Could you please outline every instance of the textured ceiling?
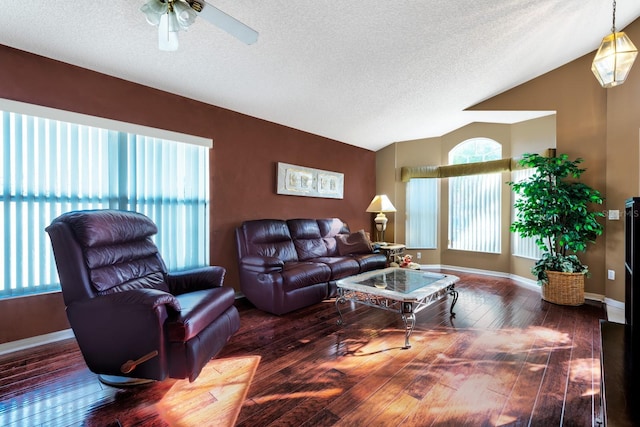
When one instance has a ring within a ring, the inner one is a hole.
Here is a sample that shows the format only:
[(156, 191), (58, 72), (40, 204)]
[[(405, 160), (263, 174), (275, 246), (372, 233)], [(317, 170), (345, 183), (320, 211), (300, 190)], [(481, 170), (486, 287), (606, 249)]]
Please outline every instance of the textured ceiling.
[[(157, 49), (157, 33), (139, 10), (145, 0), (117, 0), (101, 1), (3, 0), (0, 16), (0, 43), (184, 96), (374, 151), (397, 141), (439, 136), (474, 121), (511, 123), (545, 114), (526, 112), (509, 113), (463, 112), (466, 108), (556, 68), (594, 50), (612, 27), (612, 2), (605, 0), (359, 0), (207, 0), (213, 5), (260, 32), (257, 44), (246, 46), (200, 17), (187, 33), (181, 32), (178, 52), (162, 52)], [(616, 27), (620, 30), (640, 16), (640, 0), (617, 0)]]

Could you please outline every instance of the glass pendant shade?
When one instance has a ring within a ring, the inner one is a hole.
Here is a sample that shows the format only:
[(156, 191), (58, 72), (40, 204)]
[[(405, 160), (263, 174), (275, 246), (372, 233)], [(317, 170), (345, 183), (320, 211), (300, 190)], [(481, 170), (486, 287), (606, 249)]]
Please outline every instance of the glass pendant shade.
[(173, 9), (174, 9), (177, 22), (182, 30), (187, 31), (188, 27), (194, 23), (197, 16), (196, 12), (185, 2), (179, 1), (173, 2)]
[(624, 83), (628, 75), (638, 53), (636, 48), (627, 35), (623, 32), (614, 32), (603, 38), (601, 45), (597, 52), (592, 64), (592, 71), (603, 88), (610, 88)]
[(178, 33), (179, 27), (174, 13), (170, 12), (161, 15), (158, 30), (158, 35), (159, 49), (163, 51), (175, 51), (179, 48)]
[(162, 2), (159, 0), (150, 0), (141, 7), (140, 9), (145, 15), (147, 22), (151, 25), (159, 25), (162, 14), (166, 14), (168, 7), (167, 3)]

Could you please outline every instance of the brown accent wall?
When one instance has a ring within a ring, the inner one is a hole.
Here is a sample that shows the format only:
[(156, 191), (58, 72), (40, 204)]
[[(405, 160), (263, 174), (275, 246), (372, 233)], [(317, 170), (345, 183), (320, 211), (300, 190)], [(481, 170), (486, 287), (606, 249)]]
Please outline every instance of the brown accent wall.
[[(371, 230), (371, 216), (364, 211), (375, 193), (375, 153), (335, 141), (130, 82), (0, 45), (0, 97), (39, 105), (206, 137), (214, 139), (214, 148), (211, 152), (211, 263), (227, 267), (226, 284), (239, 290), (235, 244), (233, 230), (244, 220), (261, 218), (340, 217), (354, 229)], [(60, 294), (0, 300), (0, 322), (13, 328), (0, 328), (0, 343), (35, 336), (68, 328)], [(276, 162), (283, 162), (344, 173), (345, 191), (343, 200), (276, 195)], [(315, 114), (310, 105), (309, 114)]]

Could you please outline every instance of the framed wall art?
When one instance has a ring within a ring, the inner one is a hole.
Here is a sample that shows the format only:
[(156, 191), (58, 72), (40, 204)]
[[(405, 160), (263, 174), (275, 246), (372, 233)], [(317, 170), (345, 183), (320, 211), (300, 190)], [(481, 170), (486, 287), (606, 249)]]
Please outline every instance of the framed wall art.
[(331, 198), (342, 199), (344, 190), (344, 175), (341, 173), (316, 169), (279, 162), (277, 164), (277, 194), (314, 197)]

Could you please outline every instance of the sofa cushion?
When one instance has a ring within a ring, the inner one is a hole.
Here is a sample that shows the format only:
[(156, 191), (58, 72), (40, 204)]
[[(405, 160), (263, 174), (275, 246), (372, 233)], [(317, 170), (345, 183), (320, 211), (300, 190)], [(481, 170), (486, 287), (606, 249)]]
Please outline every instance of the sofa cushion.
[(307, 261), (303, 262), (291, 262), (285, 263), (284, 268), (282, 272), (283, 284), (284, 289), (287, 291), (300, 288), (314, 284), (325, 283), (329, 281), (331, 277), (331, 269), (325, 264), (310, 262)]
[(101, 294), (137, 289), (156, 289), (168, 292), (164, 279), (167, 270), (151, 238), (157, 231), (156, 225), (147, 217), (139, 213), (114, 210), (71, 211), (58, 217), (55, 221), (67, 223), (83, 252), (91, 283), (94, 289)]
[(363, 229), (358, 231), (347, 235), (337, 235), (336, 238), (338, 253), (342, 256), (354, 254), (372, 253), (372, 246)]
[(380, 253), (372, 253), (368, 254), (356, 254), (352, 257), (359, 263), (360, 267), (360, 272), (365, 272), (386, 267), (387, 259), (385, 255)]
[(312, 260), (315, 262), (326, 264), (331, 270), (331, 280), (336, 280), (360, 273), (360, 266), (357, 260), (349, 256), (335, 256), (333, 257), (320, 257)]
[(79, 243), (84, 247), (95, 247), (113, 245), (138, 240), (143, 240), (157, 233), (157, 227), (149, 218), (139, 213), (113, 210), (103, 210), (99, 211), (81, 211), (69, 212), (60, 216), (57, 220), (66, 222), (71, 228)]
[(181, 311), (170, 317), (167, 322), (168, 337), (170, 341), (184, 343), (197, 335), (225, 312), (229, 307), (233, 306), (235, 299), (235, 293), (233, 289), (229, 287), (216, 287), (182, 294), (176, 297), (179, 302), (181, 307)]
[(322, 238), (318, 224), (315, 219), (292, 219), (286, 221), (298, 256), (298, 261), (304, 261), (327, 255), (327, 249)]
[(247, 221), (242, 224), (241, 229), (246, 247), (246, 252), (242, 251), (244, 255), (252, 255), (274, 257), (278, 258), (285, 262), (296, 261), (298, 260), (297, 254), (286, 221), (273, 219), (256, 220)]

